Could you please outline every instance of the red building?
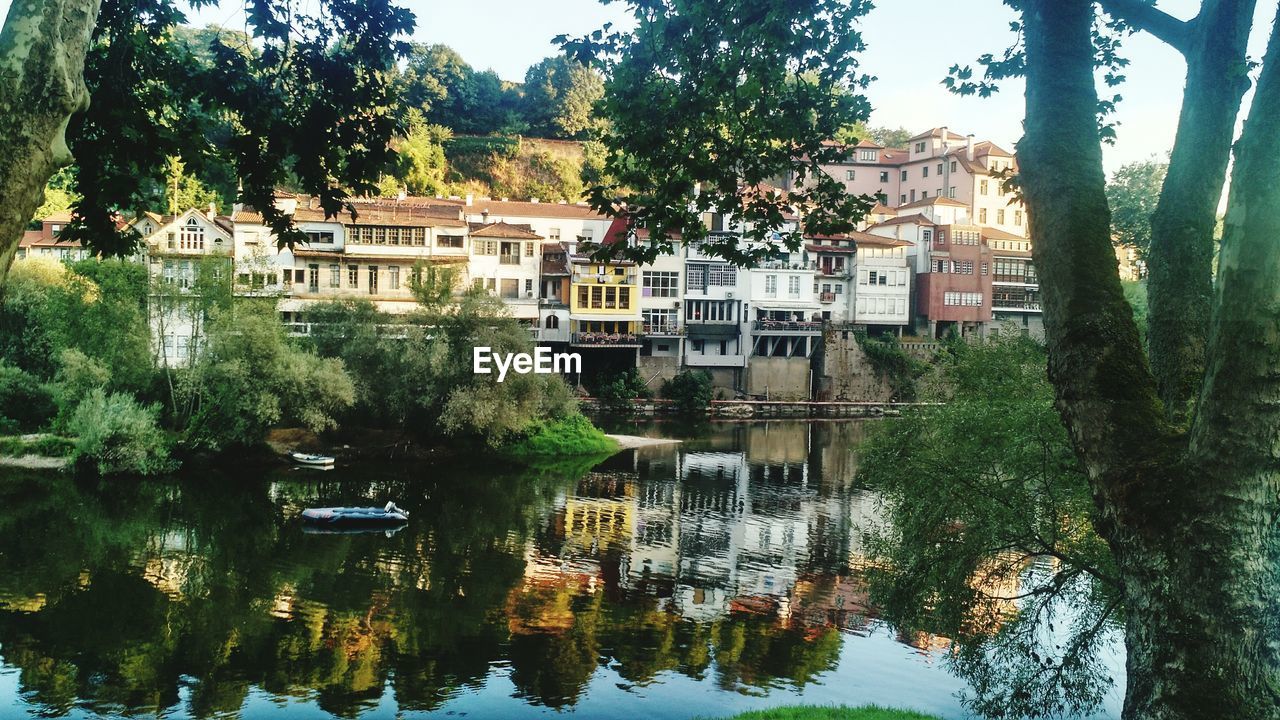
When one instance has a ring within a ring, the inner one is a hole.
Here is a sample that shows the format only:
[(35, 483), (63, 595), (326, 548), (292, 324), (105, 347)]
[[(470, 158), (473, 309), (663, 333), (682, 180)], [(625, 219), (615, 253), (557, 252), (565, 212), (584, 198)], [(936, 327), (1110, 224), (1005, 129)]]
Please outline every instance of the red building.
[(992, 252), (984, 240), (980, 226), (954, 224), (935, 226), (930, 243), (927, 271), (917, 274), (917, 315), (928, 317), (930, 337), (941, 337), (952, 329), (962, 335), (981, 330), (982, 324), (992, 321)]

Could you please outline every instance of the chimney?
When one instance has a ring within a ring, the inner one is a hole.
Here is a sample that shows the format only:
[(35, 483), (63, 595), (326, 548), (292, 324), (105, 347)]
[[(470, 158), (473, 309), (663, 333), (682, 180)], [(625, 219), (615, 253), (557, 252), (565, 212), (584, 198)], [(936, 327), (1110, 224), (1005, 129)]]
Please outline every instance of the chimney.
[(941, 129), (942, 142), (941, 149), (942, 150), (941, 154), (945, 155), (948, 148), (949, 140), (949, 128), (946, 126), (942, 126)]
[(967, 137), (967, 159), (971, 161), (974, 159), (974, 136), (971, 132)]
[(217, 208), (215, 203), (211, 201), (209, 204), (207, 216), (209, 220), (213, 220), (217, 215)]
[(489, 221), (489, 211), (490, 210), (486, 209), (481, 212), (482, 222), (487, 224)]
[(474, 195), (470, 193), (465, 196), (465, 206), (472, 206), (474, 202)]

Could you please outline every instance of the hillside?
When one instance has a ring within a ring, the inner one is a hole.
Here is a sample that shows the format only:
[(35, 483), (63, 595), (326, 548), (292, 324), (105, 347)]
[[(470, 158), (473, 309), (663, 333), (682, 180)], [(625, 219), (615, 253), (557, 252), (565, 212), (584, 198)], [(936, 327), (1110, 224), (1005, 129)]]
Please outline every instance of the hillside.
[[(546, 201), (581, 201), (587, 182), (594, 181), (596, 163), (591, 161), (599, 155), (594, 144), (568, 140), (558, 140), (509, 136), (462, 136), (450, 138), (444, 147), (449, 169), (447, 179), (451, 192), (514, 198), (536, 198)], [(584, 180), (584, 165), (590, 170)]]

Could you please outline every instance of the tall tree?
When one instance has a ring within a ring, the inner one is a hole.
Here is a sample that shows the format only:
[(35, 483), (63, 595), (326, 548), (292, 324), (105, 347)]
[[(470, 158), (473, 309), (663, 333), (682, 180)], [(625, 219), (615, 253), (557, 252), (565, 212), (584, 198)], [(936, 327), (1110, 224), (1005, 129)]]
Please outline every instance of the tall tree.
[[(242, 199), (257, 206), (285, 243), (306, 240), (274, 205), (275, 188), (288, 180), (317, 195), (329, 215), (351, 208), (347, 193), (370, 193), (390, 156), (387, 143), (396, 124), (390, 112), (389, 73), (404, 45), (397, 39), (413, 27), (413, 15), (388, 1), (322, 0), (311, 14), (300, 14), (288, 2), (248, 2), (245, 20), (255, 44), (254, 53), (219, 42), (208, 45), (211, 66), (192, 61), (186, 43), (173, 40), (173, 30), (185, 19), (172, 0), (35, 0), (11, 4), (0, 37), (0, 64), (8, 68), (0, 80), (0, 265), (7, 272), (23, 227), (39, 205), (47, 179), (76, 153), (94, 160), (78, 168), (76, 189), (81, 196), (65, 234), (105, 254), (126, 254), (136, 247), (137, 235), (117, 233), (116, 214), (139, 209), (147, 186), (162, 176), (166, 159), (174, 155), (196, 164), (213, 152), (231, 161), (243, 183)], [(233, 135), (217, 146), (209, 142), (207, 117), (232, 117)]]
[(547, 58), (530, 67), (526, 73), (524, 87), (524, 119), (529, 125), (530, 133), (545, 137), (583, 139), (600, 126), (600, 122), (595, 113), (595, 105), (604, 96), (603, 81), (596, 70), (569, 58), (557, 56)]
[[(1022, 4), (1026, 43), (1027, 106), (1026, 135), (1019, 145), (1021, 173), (1044, 300), (1052, 379), (1059, 409), (1100, 508), (1095, 524), (1112, 549), (1123, 583), (1127, 652), (1125, 718), (1280, 717), (1280, 623), (1272, 611), (1280, 592), (1280, 503), (1272, 450), (1280, 432), (1280, 419), (1271, 405), (1279, 389), (1272, 369), (1279, 323), (1275, 277), (1280, 253), (1272, 241), (1278, 219), (1255, 209), (1280, 200), (1273, 158), (1280, 146), (1280, 23), (1274, 31), (1245, 132), (1238, 145), (1208, 360), (1195, 418), (1189, 433), (1167, 419), (1115, 271), (1095, 109), (1099, 106), (1094, 79), (1094, 3), (1090, 0), (1028, 0)], [(1198, 276), (1150, 286), (1153, 309), (1160, 293), (1196, 293)], [(1188, 251), (1188, 245), (1159, 243), (1152, 246), (1153, 260), (1165, 262)], [(1176, 147), (1169, 178), (1182, 154)], [(1152, 317), (1153, 354), (1158, 321)], [(1216, 187), (1202, 189), (1216, 199)], [(1217, 17), (1234, 22), (1231, 12)]]
[(413, 44), (409, 50), (406, 66), (398, 81), (405, 109), (415, 108), (421, 111), (428, 122), (449, 128), (457, 133), (486, 134), (501, 131), (512, 120), (511, 115), (517, 108), (518, 94), (512, 86), (501, 81), (493, 71), (477, 71), (454, 50), (446, 45)]
[[(747, 264), (779, 253), (775, 240), (795, 252), (802, 242), (799, 229), (784, 229), (785, 219), (803, 207), (810, 232), (845, 231), (873, 206), (876, 198), (848, 196), (843, 185), (819, 169), (821, 165), (844, 158), (844, 149), (826, 143), (840, 128), (866, 118), (870, 105), (857, 91), (871, 80), (859, 73), (856, 53), (864, 47), (854, 23), (872, 7), (866, 0), (805, 0), (780, 4), (771, 0), (730, 0), (726, 2), (628, 1), (637, 29), (627, 32), (596, 32), (578, 39), (557, 38), (571, 55), (594, 63), (605, 75), (606, 94), (600, 110), (612, 129), (602, 138), (607, 150), (604, 173), (612, 182), (589, 191), (589, 204), (607, 215), (627, 218), (628, 227), (648, 229), (649, 242), (616, 242), (601, 251), (647, 261), (672, 249), (672, 238), (701, 243), (705, 252)], [(728, 213), (745, 226), (748, 243), (709, 234), (703, 213)], [(767, 183), (790, 174), (799, 178), (798, 189), (783, 195)]]
[(1126, 164), (1118, 169), (1112, 176), (1107, 186), (1107, 195), (1112, 215), (1113, 236), (1117, 243), (1136, 248), (1140, 257), (1145, 258), (1150, 248), (1152, 231), (1151, 224), (1166, 175), (1169, 163), (1150, 159)]

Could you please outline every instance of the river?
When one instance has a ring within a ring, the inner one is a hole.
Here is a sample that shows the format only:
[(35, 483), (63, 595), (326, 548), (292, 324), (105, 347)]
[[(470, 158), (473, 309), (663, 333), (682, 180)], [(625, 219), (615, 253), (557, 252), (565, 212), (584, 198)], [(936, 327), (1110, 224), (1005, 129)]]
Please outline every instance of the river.
[[(708, 718), (783, 704), (883, 704), (962, 719), (962, 683), (945, 670), (943, 638), (900, 636), (878, 619), (859, 577), (862, 531), (875, 522), (875, 499), (853, 483), (863, 423), (780, 422), (717, 424), (681, 445), (628, 450), (602, 462), (519, 468), (478, 457), (469, 463), (342, 465), (330, 472), (280, 467), (231, 472), (188, 467), (176, 478), (144, 483), (79, 481), (54, 472), (4, 470), (0, 488), (0, 702), (4, 716), (162, 715), (171, 718), (245, 717), (394, 718), (447, 714), (489, 719), (573, 715), (586, 718)], [(411, 511), (410, 525), (393, 534), (327, 535), (305, 533), (296, 518), (302, 507), (385, 503), (388, 499)]]

